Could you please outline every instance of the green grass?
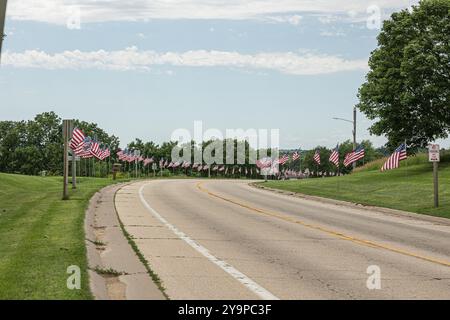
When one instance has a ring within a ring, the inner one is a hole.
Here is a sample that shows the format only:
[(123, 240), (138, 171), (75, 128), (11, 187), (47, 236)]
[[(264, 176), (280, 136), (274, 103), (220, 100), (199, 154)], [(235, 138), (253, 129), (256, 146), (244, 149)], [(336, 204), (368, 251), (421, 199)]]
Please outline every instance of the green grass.
[(353, 174), (341, 177), (310, 179), (306, 180), (276, 181), (270, 181), (261, 185), (273, 188), (305, 194), (369, 205), (391, 208), (423, 214), (450, 218), (450, 154), (445, 154), (439, 170), (440, 188), (440, 208), (433, 208), (433, 185), (432, 164), (428, 163), (427, 155), (421, 155), (409, 159), (407, 164), (405, 161), (399, 169), (381, 173), (379, 170), (384, 160), (368, 164)]
[[(62, 177), (36, 177), (0, 174), (0, 299), (92, 299), (88, 283), (84, 227), (83, 229), (85, 211), (89, 200), (96, 191), (113, 182), (106, 179), (80, 178), (77, 190), (71, 191), (70, 201), (62, 201)], [(66, 282), (68, 277), (67, 268), (72, 265), (80, 266), (82, 273), (81, 290), (67, 290)]]

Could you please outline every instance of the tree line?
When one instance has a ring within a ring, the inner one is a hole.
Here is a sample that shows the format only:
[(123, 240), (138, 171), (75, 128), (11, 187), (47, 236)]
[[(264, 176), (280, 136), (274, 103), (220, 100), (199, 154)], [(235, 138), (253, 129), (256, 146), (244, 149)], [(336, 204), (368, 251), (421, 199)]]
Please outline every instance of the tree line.
[[(54, 112), (46, 112), (36, 115), (33, 120), (23, 121), (0, 121), (0, 172), (33, 175), (38, 175), (44, 171), (49, 175), (62, 175), (63, 148), (62, 127), (62, 119)], [(109, 134), (95, 123), (91, 123), (75, 119), (75, 126), (79, 127), (87, 135), (95, 138), (111, 150), (111, 157), (108, 161), (108, 165), (92, 160), (86, 160), (77, 167), (80, 175), (93, 175), (100, 176), (111, 169), (111, 164), (118, 161), (116, 154), (119, 149), (120, 141), (118, 137)], [(321, 166), (317, 166), (313, 159), (315, 149), (307, 151), (300, 151), (301, 158), (295, 162), (291, 161), (286, 164), (284, 168), (298, 171), (308, 169), (312, 171), (335, 172), (337, 168), (327, 161), (332, 151), (324, 147), (317, 147), (320, 152), (322, 160)], [(136, 139), (126, 145), (129, 150), (138, 150), (143, 157), (153, 157), (156, 162), (162, 159), (171, 160), (172, 150), (177, 146), (177, 142), (165, 142), (159, 145), (152, 141), (146, 142), (140, 139)], [(247, 141), (240, 141), (234, 140), (231, 145), (233, 149), (231, 155), (238, 160), (238, 150), (245, 150), (244, 159), (245, 163), (244, 167), (252, 167), (250, 159), (251, 147)], [(366, 162), (374, 160), (384, 156), (383, 149), (375, 149), (370, 141), (366, 140), (362, 142), (366, 150)], [(341, 164), (341, 172), (346, 173), (350, 172), (351, 168), (343, 168), (343, 156), (352, 150), (353, 146), (349, 140), (340, 144)], [(215, 141), (206, 141), (199, 147), (193, 140), (190, 144), (192, 157), (191, 163), (194, 163), (194, 152), (203, 152)], [(271, 150), (259, 150), (255, 153), (259, 156), (264, 151), (271, 157)], [(222, 162), (228, 163), (227, 155), (225, 151)], [(223, 150), (227, 151), (227, 140), (223, 142)], [(291, 155), (294, 150), (284, 152)], [(358, 165), (364, 164), (362, 160)]]

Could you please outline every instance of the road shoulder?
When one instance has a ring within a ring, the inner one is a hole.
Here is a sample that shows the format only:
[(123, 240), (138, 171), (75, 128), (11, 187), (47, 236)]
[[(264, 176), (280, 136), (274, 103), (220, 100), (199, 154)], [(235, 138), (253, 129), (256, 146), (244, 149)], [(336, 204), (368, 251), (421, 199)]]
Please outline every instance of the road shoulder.
[(116, 192), (127, 184), (108, 186), (97, 193), (90, 200), (89, 206), (86, 212), (85, 227), (90, 289), (95, 299), (100, 300), (165, 300), (164, 295), (150, 277), (147, 269), (136, 254), (123, 233), (116, 211), (114, 200)]

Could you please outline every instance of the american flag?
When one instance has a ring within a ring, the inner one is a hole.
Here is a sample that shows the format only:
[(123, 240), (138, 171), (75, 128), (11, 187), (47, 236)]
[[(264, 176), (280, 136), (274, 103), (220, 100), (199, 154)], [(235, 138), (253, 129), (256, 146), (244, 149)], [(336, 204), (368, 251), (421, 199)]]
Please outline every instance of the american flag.
[(130, 163), (135, 162), (133, 161), (137, 160), (137, 156), (135, 156), (134, 152), (130, 151), (129, 151), (127, 155), (127, 159), (126, 160)]
[(145, 158), (143, 164), (145, 166), (146, 166), (152, 162), (152, 160), (148, 158)]
[(121, 150), (119, 150), (116, 154), (118, 158), (119, 161), (122, 161), (124, 157), (124, 152)]
[(400, 161), (402, 161), (407, 159), (407, 149), (405, 144), (402, 144), (401, 146), (397, 148), (394, 152), (388, 159), (381, 169), (381, 171), (385, 171), (398, 168), (399, 166)]
[(99, 153), (99, 157), (97, 157), (101, 160), (104, 160), (110, 156), (110, 150), (108, 149), (101, 149)]
[(314, 155), (313, 160), (319, 165), (321, 164), (320, 151), (318, 150), (316, 150)]
[(73, 130), (72, 137), (70, 145), (70, 148), (75, 151), (80, 145), (82, 145), (85, 139), (86, 138), (84, 134), (79, 128), (76, 128)]
[(289, 155), (285, 154), (284, 156), (279, 159), (279, 164), (282, 165), (283, 165), (289, 161)]
[(339, 146), (338, 144), (331, 154), (329, 160), (331, 163), (335, 164), (336, 167), (339, 167)]
[(99, 141), (93, 140), (91, 145), (90, 150), (91, 154), (98, 159), (100, 158), (100, 146), (98, 142)]
[(92, 157), (92, 155), (90, 151), (91, 149), (92, 141), (90, 137), (86, 137), (83, 141), (77, 148), (73, 150), (76, 155), (84, 158), (88, 158)]
[(292, 160), (295, 161), (299, 159), (300, 159), (300, 155), (299, 152), (294, 152), (293, 157), (292, 155)]
[(76, 154), (82, 158), (86, 159), (94, 157), (93, 156), (91, 150), (92, 144), (92, 140), (88, 137), (87, 136), (83, 143), (75, 152)]
[(359, 146), (359, 147), (350, 153), (347, 154), (344, 161), (344, 166), (346, 166), (346, 167), (359, 160), (364, 158), (365, 156), (365, 150), (363, 146)]
[(162, 169), (164, 165), (164, 159), (161, 159), (159, 162), (159, 167)]
[(256, 164), (258, 168), (263, 169), (271, 168), (272, 164), (272, 159), (268, 157), (265, 158), (261, 159), (260, 159), (256, 161)]

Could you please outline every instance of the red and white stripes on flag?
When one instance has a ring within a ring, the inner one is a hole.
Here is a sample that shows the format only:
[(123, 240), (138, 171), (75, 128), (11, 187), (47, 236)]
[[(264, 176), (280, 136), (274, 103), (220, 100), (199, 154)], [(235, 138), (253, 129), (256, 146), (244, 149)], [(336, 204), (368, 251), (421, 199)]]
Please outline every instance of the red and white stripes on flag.
[(292, 155), (292, 160), (295, 161), (299, 159), (300, 159), (300, 155), (299, 152), (294, 152), (293, 157)]
[(146, 166), (153, 163), (154, 161), (153, 156), (152, 158), (148, 158), (144, 159), (144, 163), (143, 161), (144, 166)]
[(261, 169), (265, 169), (270, 168), (272, 167), (272, 163), (273, 163), (272, 159), (268, 157), (265, 157), (265, 158), (257, 160), (256, 163), (257, 167)]
[(321, 164), (320, 151), (318, 150), (316, 150), (314, 155), (313, 160), (319, 165)]
[(329, 160), (332, 163), (337, 167), (339, 167), (339, 146), (338, 144), (331, 154)]
[(93, 141), (91, 145), (90, 151), (92, 156), (97, 157), (95, 158), (100, 159), (100, 146), (98, 142), (97, 141)]
[(279, 160), (279, 164), (282, 165), (283, 165), (289, 161), (289, 155), (286, 154), (282, 156)]
[(407, 151), (406, 144), (402, 144), (401, 146), (397, 148), (394, 152), (388, 159), (381, 169), (381, 171), (385, 171), (398, 168), (399, 166), (400, 161), (406, 160), (407, 158)]
[(72, 133), (72, 138), (70, 144), (70, 148), (74, 151), (83, 144), (83, 143), (85, 139), (86, 138), (84, 134), (79, 128), (75, 128)]
[(347, 154), (344, 160), (344, 166), (346, 167), (361, 159), (363, 159), (365, 156), (365, 150), (363, 146), (359, 146), (357, 149)]
[(110, 150), (108, 149), (102, 149), (104, 150), (100, 150), (98, 159), (100, 160), (104, 160), (110, 156)]

